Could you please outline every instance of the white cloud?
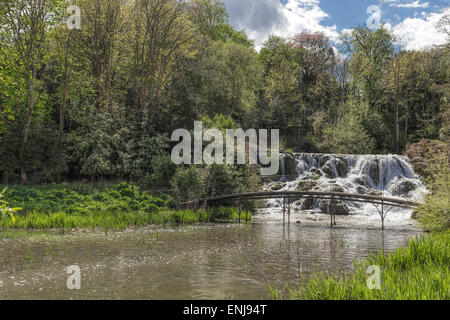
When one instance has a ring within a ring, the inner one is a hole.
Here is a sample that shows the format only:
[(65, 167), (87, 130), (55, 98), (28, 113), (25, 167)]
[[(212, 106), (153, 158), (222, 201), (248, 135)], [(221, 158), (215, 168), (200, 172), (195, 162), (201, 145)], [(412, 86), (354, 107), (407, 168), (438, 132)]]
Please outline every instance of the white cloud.
[(429, 6), (429, 2), (420, 3), (420, 0), (417, 0), (411, 3), (401, 4), (394, 3), (390, 4), (391, 7), (406, 8), (428, 8)]
[(279, 0), (225, 0), (228, 10), (230, 10), (231, 24), (240, 29), (244, 29), (249, 37), (255, 40), (255, 44), (258, 50), (271, 33), (285, 38), (289, 38), (302, 31), (309, 32), (322, 32), (333, 41), (338, 40), (339, 36), (336, 25), (328, 26), (323, 26), (321, 23), (330, 16), (321, 9), (319, 0), (288, 0), (286, 4), (281, 4)]
[(379, 0), (382, 2), (380, 3), (385, 3), (389, 4), (390, 7), (405, 8), (428, 8), (429, 6), (429, 2), (420, 3), (420, 0), (408, 1), (410, 2), (405, 3), (401, 3), (401, 1), (399, 0)]
[(446, 35), (438, 30), (436, 26), (440, 19), (446, 14), (450, 14), (450, 7), (443, 12), (439, 13), (422, 14), (423, 18), (416, 17), (412, 18), (407, 18), (400, 23), (394, 26), (392, 29), (394, 33), (399, 39), (403, 45), (404, 48), (408, 50), (418, 50), (433, 46), (434, 45), (441, 45), (446, 43)]

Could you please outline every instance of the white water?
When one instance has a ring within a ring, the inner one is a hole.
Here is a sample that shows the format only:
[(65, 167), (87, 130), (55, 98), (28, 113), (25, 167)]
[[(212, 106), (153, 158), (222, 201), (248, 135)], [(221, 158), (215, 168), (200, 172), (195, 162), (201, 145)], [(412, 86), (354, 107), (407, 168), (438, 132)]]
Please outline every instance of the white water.
[[(344, 155), (310, 154), (296, 154), (289, 156), (282, 155), (282, 180), (264, 185), (263, 190), (296, 191), (330, 191), (360, 194), (369, 194), (412, 201), (421, 202), (427, 191), (414, 171), (407, 157), (395, 155)], [(345, 219), (368, 223), (380, 223), (379, 212), (373, 204), (348, 201), (344, 201), (349, 214)], [(307, 200), (298, 200), (293, 205), (294, 219), (299, 220), (307, 216), (309, 220), (327, 220), (327, 218), (317, 219), (323, 211), (323, 200), (315, 200), (313, 204), (301, 206)], [(401, 208), (391, 208), (386, 219), (390, 225), (404, 225), (411, 224), (411, 216), (412, 210)], [(281, 205), (281, 200), (274, 199), (267, 202), (266, 207), (262, 212), (267, 214), (274, 213), (279, 216)], [(290, 165), (286, 164), (290, 160)]]

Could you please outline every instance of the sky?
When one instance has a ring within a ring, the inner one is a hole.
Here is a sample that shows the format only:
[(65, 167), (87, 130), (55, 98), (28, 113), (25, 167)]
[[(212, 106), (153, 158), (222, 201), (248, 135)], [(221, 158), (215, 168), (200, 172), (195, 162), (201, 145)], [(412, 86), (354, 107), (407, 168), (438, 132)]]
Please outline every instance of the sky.
[(311, 32), (323, 32), (336, 45), (340, 43), (339, 39), (342, 33), (348, 32), (359, 25), (368, 26), (373, 29), (379, 24), (383, 24), (395, 34), (403, 48), (409, 50), (418, 50), (446, 43), (446, 35), (440, 32), (436, 27), (437, 22), (446, 14), (450, 14), (450, 0), (222, 0), (225, 4), (229, 14), (230, 22), (236, 29), (245, 31), (249, 37), (255, 41), (256, 48), (259, 50), (266, 39), (272, 34), (288, 38), (302, 31)]

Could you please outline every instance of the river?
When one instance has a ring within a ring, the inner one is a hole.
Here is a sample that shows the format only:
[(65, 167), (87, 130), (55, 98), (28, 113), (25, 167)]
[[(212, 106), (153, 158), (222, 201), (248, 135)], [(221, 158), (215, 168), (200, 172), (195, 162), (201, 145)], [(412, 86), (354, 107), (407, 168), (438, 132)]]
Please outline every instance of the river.
[[(414, 228), (388, 228), (383, 231), (374, 226), (345, 226), (345, 221), (338, 219), (338, 227), (331, 228), (319, 222), (282, 224), (279, 220), (267, 221), (266, 215), (257, 215), (251, 224), (213, 224), (163, 228), (151, 227), (110, 233), (72, 232), (68, 234), (50, 233), (36, 233), (17, 239), (0, 239), (0, 299), (270, 299), (269, 284), (278, 288), (287, 284), (293, 287), (299, 286), (316, 272), (327, 271), (334, 273), (351, 272), (354, 259), (361, 259), (381, 249), (386, 253), (403, 245), (420, 231)], [(67, 283), (68, 275), (66, 268), (76, 264), (80, 269), (80, 290), (68, 290)]]

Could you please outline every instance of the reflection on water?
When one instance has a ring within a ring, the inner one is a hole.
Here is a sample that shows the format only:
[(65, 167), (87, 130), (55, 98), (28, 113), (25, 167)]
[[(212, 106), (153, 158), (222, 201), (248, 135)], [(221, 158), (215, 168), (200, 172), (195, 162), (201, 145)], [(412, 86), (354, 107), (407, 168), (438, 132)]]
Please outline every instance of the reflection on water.
[[(270, 298), (267, 284), (298, 286), (316, 271), (345, 272), (352, 271), (352, 260), (364, 258), (381, 248), (386, 252), (405, 244), (409, 238), (418, 235), (419, 231), (394, 229), (382, 231), (377, 228), (349, 226), (332, 229), (322, 225), (309, 225), (292, 223), (289, 227), (277, 222), (258, 222), (248, 225), (225, 224), (188, 226), (170, 229), (150, 228), (106, 234), (88, 234), (78, 233), (67, 235), (40, 236), (25, 240), (0, 240), (0, 299), (263, 299)], [(66, 283), (68, 276), (65, 267), (77, 264), (81, 270), (81, 290), (68, 290)]]

